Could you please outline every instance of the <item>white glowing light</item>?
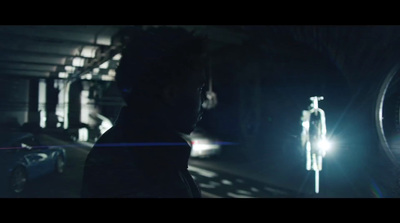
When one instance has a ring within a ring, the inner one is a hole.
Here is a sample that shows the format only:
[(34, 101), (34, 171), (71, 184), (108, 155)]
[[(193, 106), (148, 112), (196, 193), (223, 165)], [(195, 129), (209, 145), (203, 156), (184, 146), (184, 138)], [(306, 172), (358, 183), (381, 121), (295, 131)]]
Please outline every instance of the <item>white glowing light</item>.
[(326, 151), (330, 150), (331, 146), (331, 142), (327, 141), (329, 140), (324, 139), (322, 141), (321, 139), (318, 143), (318, 146), (322, 149)]
[(115, 77), (107, 75), (102, 75), (101, 78), (101, 80), (106, 81), (114, 81), (115, 79)]
[(78, 133), (79, 134), (78, 139), (80, 141), (88, 141), (89, 136), (88, 129), (86, 128), (79, 128)]
[(103, 45), (109, 45), (107, 46), (111, 45), (112, 41), (111, 43), (111, 37), (105, 36), (100, 36), (102, 37), (98, 37), (96, 41), (96, 44)]
[(217, 144), (215, 144), (207, 140), (192, 140), (192, 147), (191, 156), (200, 156), (210, 154), (220, 149), (220, 146)]
[(192, 143), (192, 149), (200, 152), (206, 150), (218, 149), (220, 147), (219, 145), (200, 141), (194, 140)]
[(103, 134), (110, 129), (113, 125), (111, 121), (106, 117), (102, 115), (98, 114), (97, 113), (97, 117), (102, 120), (101, 124), (100, 124), (99, 128), (101, 135)]
[(109, 61), (107, 61), (103, 63), (98, 67), (102, 69), (107, 69), (109, 66)]
[(100, 69), (98, 68), (94, 68), (93, 71), (94, 76), (95, 75), (99, 73)]
[(84, 65), (85, 60), (83, 58), (75, 57), (72, 62), (72, 65), (75, 67), (83, 67)]
[(65, 66), (65, 71), (68, 73), (74, 73), (76, 68), (72, 66)]
[(21, 144), (22, 149), (23, 148), (32, 149), (32, 147), (26, 144), (22, 143)]
[(46, 80), (42, 79), (40, 79), (39, 84), (39, 96), (38, 107), (40, 111), (40, 126), (43, 128), (47, 127), (46, 126), (46, 116), (47, 118), (46, 111), (46, 84)]
[(111, 59), (113, 60), (117, 60), (117, 61), (121, 59), (122, 57), (122, 55), (121, 54), (117, 54)]
[(87, 74), (81, 76), (81, 79), (91, 80), (92, 78), (92, 74), (91, 73), (87, 73)]
[(59, 72), (58, 77), (61, 78), (68, 78), (68, 73), (64, 72)]
[(81, 52), (81, 56), (90, 58), (94, 58), (96, 54), (97, 48), (98, 47), (89, 46), (87, 46), (83, 48)]
[(108, 73), (109, 76), (114, 76), (112, 77), (116, 76), (116, 71), (114, 69), (110, 69)]

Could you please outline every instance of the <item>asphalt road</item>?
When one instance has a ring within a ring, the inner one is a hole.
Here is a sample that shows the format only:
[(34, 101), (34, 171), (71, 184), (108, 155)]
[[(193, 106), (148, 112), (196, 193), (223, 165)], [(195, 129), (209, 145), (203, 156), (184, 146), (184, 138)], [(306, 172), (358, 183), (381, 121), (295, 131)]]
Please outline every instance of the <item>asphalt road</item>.
[[(256, 180), (246, 176), (246, 173), (232, 173), (232, 171), (226, 171), (223, 166), (218, 166), (219, 161), (206, 159), (200, 160), (190, 160), (189, 170), (203, 192), (203, 198), (259, 198), (292, 197), (298, 196), (292, 191), (285, 189)], [(40, 140), (49, 145), (67, 145), (67, 161), (65, 171), (62, 175), (48, 175), (33, 181), (29, 182), (27, 189), (21, 194), (17, 196), (20, 198), (79, 198), (80, 191), (81, 187), (82, 173), (83, 168), (86, 157), (90, 149), (91, 144), (87, 143), (69, 143), (46, 135), (42, 135)]]
[[(390, 192), (393, 179), (384, 165), (379, 165), (379, 161), (372, 164), (366, 157), (356, 157), (349, 151), (345, 151), (340, 154), (328, 154), (324, 161), (324, 168), (320, 174), (320, 193), (316, 194), (314, 190), (314, 172), (305, 170), (305, 164), (297, 152), (293, 150), (276, 153), (272, 155), (258, 157), (251, 160), (231, 159), (190, 159), (189, 164), (189, 170), (201, 189), (205, 198), (373, 198), (394, 197)], [(26, 191), (18, 196), (22, 198), (79, 198), (84, 162), (92, 144), (80, 143), (73, 146), (67, 146), (67, 162), (65, 172), (61, 175), (49, 175), (30, 182)], [(43, 135), (41, 140), (49, 145), (66, 145), (67, 142)]]

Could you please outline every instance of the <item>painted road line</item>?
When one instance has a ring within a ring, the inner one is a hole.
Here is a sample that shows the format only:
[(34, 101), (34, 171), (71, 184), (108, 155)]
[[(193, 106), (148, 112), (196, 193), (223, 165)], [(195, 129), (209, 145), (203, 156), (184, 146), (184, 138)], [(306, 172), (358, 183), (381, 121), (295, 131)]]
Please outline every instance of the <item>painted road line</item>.
[(210, 178), (217, 177), (218, 175), (217, 173), (207, 170), (196, 167), (189, 165), (188, 166), (188, 170), (191, 171), (198, 173), (198, 174), (203, 176), (206, 177)]
[(218, 196), (214, 194), (203, 191), (201, 191), (202, 197), (205, 198), (223, 198), (220, 196)]
[(243, 195), (241, 194), (237, 194), (230, 192), (228, 192), (227, 195), (234, 198), (255, 198), (255, 197)]

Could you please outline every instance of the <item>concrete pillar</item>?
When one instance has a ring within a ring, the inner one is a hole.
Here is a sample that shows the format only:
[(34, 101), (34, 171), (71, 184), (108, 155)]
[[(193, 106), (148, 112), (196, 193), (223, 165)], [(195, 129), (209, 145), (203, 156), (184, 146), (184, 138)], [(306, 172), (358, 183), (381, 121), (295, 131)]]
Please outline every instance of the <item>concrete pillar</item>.
[(37, 79), (33, 79), (29, 80), (29, 90), (28, 109), (28, 121), (29, 123), (33, 123), (39, 125), (40, 121), (39, 104), (39, 80)]
[(81, 91), (84, 89), (80, 80), (71, 83), (70, 86), (68, 94), (69, 94), (68, 109), (68, 124), (69, 128), (79, 128), (81, 121), (80, 115), (81, 111)]
[(56, 113), (56, 107), (58, 103), (58, 99), (59, 89), (55, 87), (54, 86), (54, 79), (47, 79), (46, 82), (46, 128), (57, 128), (57, 124), (58, 120)]

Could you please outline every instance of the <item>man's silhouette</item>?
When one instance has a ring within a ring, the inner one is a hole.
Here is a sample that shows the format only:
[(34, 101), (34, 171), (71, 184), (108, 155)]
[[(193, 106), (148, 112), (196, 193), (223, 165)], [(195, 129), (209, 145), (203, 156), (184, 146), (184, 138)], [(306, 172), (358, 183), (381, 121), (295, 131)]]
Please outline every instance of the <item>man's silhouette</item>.
[(117, 72), (116, 81), (126, 102), (127, 106), (123, 107), (116, 122), (113, 127), (101, 136), (88, 155), (84, 169), (82, 192), (83, 198), (96, 197), (160, 198), (200, 198), (201, 194), (188, 170), (188, 161), (190, 153), (190, 146), (180, 135), (189, 134), (194, 128), (201, 115), (202, 91), (205, 82), (204, 69), (206, 61), (205, 52), (206, 39), (195, 35), (181, 28), (169, 28), (165, 27), (142, 29), (134, 26), (129, 32), (127, 45), (123, 52)]

